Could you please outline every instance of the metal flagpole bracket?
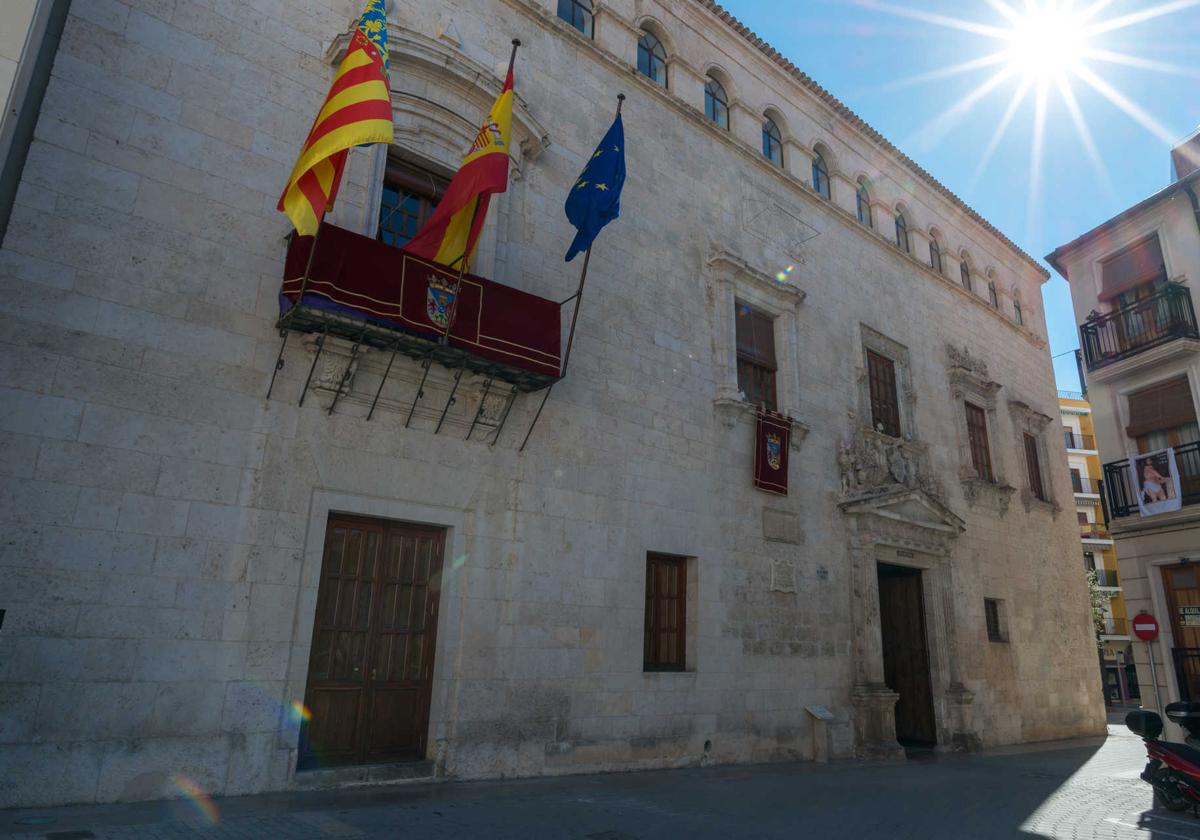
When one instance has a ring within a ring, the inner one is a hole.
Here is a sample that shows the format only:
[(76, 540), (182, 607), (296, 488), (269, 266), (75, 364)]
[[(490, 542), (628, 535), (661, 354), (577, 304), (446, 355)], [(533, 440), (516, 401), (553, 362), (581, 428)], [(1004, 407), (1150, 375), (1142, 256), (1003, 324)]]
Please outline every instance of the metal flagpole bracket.
[(366, 420), (369, 422), (372, 418), (374, 412), (387, 379), (396, 357), (399, 348), (400, 340), (397, 338), (393, 345), (389, 360), (371, 404)]
[(411, 405), (403, 427), (408, 428), (410, 424), (417, 405), (424, 395), (424, 388), (433, 360), (431, 355), (427, 355), (421, 362), (423, 369), (423, 374), (419, 383), (416, 395)]
[(281, 342), (279, 351), (272, 373), (266, 398), (269, 402), (271, 396), (278, 372), (284, 367), (284, 353), (290, 332), (287, 328), (280, 328)]
[(345, 390), (347, 389), (348, 383), (353, 374), (354, 366), (362, 341), (366, 334), (367, 329), (365, 325), (363, 330), (353, 347), (351, 353), (349, 360), (340, 380), (327, 414), (332, 415), (337, 403)]
[(303, 406), (310, 383), (314, 372), (323, 350), (328, 333), (328, 325), (327, 323), (319, 338), (317, 348), (300, 397), (298, 405)]
[(454, 378), (454, 382), (446, 403), (443, 409), (434, 433), (436, 436), (439, 432), (443, 425), (450, 407), (456, 403), (456, 392), (464, 372), (464, 368), (460, 367), (455, 371)]

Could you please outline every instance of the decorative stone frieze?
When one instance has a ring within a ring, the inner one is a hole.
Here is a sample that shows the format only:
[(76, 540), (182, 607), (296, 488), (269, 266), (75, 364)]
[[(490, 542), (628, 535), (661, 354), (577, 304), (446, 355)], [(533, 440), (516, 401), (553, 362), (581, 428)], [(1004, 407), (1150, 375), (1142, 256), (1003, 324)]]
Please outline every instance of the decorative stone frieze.
[(872, 496), (899, 488), (918, 489), (939, 500), (944, 498), (944, 490), (930, 469), (925, 445), (888, 436), (860, 426), (851, 440), (843, 440), (838, 449), (837, 460), (841, 478), (841, 494), (844, 500)]

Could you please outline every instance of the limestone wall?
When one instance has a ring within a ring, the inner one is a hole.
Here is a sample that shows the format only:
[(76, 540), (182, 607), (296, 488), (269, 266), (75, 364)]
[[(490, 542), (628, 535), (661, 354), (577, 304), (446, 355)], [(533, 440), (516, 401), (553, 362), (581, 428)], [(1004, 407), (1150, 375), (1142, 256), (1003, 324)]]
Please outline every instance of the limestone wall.
[[(524, 40), (517, 66), (519, 161), (510, 191), (494, 202), (477, 269), (504, 283), (561, 300), (575, 288), (577, 266), (560, 260), (570, 237), (561, 202), (624, 91), (628, 173), (620, 218), (596, 242), (570, 375), (556, 388), (525, 452), (516, 451), (538, 401), (520, 398), (499, 443), (463, 442), (480, 386), (468, 380), (440, 435), (433, 434), (450, 376), (436, 366), (410, 428), (403, 425), (421, 370), (398, 361), (371, 423), (364, 418), (387, 359), (368, 354), (331, 417), (328, 387), (296, 405), (312, 355), (293, 335), (271, 401), (264, 399), (280, 343), (274, 324), (287, 223), (274, 203), (331, 75), (325, 49), (356, 11), (340, 0), (184, 0), (75, 0), (0, 259), (3, 392), (0, 515), (5, 527), (0, 664), (0, 806), (163, 797), (178, 773), (216, 794), (279, 790), (293, 783), (297, 731), (282, 710), (303, 696), (326, 514), (334, 510), (438, 524), (450, 529), (434, 673), (429, 754), (442, 775), (473, 777), (808, 757), (810, 704), (833, 710), (836, 753), (854, 750), (851, 692), (855, 670), (848, 523), (841, 511), (837, 447), (859, 433), (863, 326), (908, 349), (912, 389), (905, 410), (945, 504), (966, 523), (948, 555), (942, 655), (974, 702), (953, 711), (938, 685), (939, 736), (995, 744), (1097, 733), (1104, 724), (1061, 434), (1044, 436), (1052, 506), (1022, 503), (1025, 472), (1012, 400), (1055, 417), (1055, 394), (1041, 311), (1029, 305), (1026, 330), (959, 285), (955, 260), (941, 278), (890, 245), (889, 219), (867, 231), (852, 218), (853, 193), (836, 181), (832, 205), (811, 194), (800, 143), (836, 144), (839, 172), (869, 171), (884, 206), (898, 200), (1027, 300), (1039, 300), (1036, 269), (797, 84), (702, 5), (608, 2), (592, 45), (555, 19), (551, 2), (396, 2), (392, 12), (398, 144), (431, 163), (451, 166), (495, 92), (512, 36)], [(790, 496), (769, 496), (750, 486), (752, 416), (728, 399), (733, 294), (779, 310), (784, 404), (809, 431), (792, 455)], [(693, 671), (642, 673), (645, 552), (692, 556)], [(744, 107), (730, 136), (707, 125), (684, 62), (667, 97), (631, 72), (630, 25), (649, 12), (676, 36), (687, 63), (722, 62)], [(993, 493), (967, 503), (950, 346), (984, 362), (998, 391), (992, 457), (1012, 491), (1003, 517)], [(783, 110), (796, 133), (783, 174), (759, 157), (751, 116), (770, 103)], [(369, 225), (376, 154), (356, 151), (336, 219), (348, 227)], [(1011, 641), (987, 642), (983, 598), (1004, 599)], [(317, 378), (339, 379), (336, 352)], [(769, 277), (793, 264), (786, 287)]]

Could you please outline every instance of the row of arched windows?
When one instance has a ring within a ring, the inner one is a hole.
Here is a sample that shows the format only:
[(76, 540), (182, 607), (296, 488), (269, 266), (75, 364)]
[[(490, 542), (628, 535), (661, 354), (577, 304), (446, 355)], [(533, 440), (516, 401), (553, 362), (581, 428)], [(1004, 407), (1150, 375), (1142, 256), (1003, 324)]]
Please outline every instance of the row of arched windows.
[[(668, 56), (661, 39), (648, 29), (642, 29), (637, 45), (637, 70), (644, 76), (663, 88), (668, 87)], [(708, 72), (704, 87), (704, 113), (708, 120), (727, 131), (730, 127), (730, 101), (725, 87), (713, 73)], [(558, 16), (586, 36), (593, 37), (594, 12), (593, 0), (557, 0)], [(764, 114), (761, 129), (762, 155), (777, 167), (784, 168), (783, 134), (777, 121), (768, 114)], [(833, 199), (829, 165), (821, 149), (816, 148), (811, 159), (811, 187), (817, 195), (829, 202)], [(868, 228), (875, 230), (869, 186), (861, 177), (856, 186), (856, 215), (859, 222)], [(894, 218), (895, 246), (906, 254), (912, 254), (912, 241), (906, 216), (902, 207), (896, 206)], [(932, 230), (930, 236), (930, 268), (944, 277), (945, 271), (943, 248)], [(960, 276), (963, 287), (968, 291), (974, 292), (970, 265), (964, 257), (960, 263)], [(988, 277), (988, 303), (995, 309), (999, 310), (999, 298), (994, 279)], [(1025, 322), (1019, 299), (1013, 294), (1014, 320), (1021, 325)]]

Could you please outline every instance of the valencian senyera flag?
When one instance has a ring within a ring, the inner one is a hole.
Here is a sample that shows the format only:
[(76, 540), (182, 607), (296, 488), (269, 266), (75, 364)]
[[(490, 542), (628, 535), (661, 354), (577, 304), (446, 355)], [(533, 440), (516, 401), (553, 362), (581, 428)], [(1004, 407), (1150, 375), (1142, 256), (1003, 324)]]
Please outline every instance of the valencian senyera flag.
[(385, 0), (369, 0), (355, 28), (345, 56), (299, 155), (277, 207), (288, 216), (300, 235), (314, 235), (324, 214), (333, 206), (349, 149), (361, 145), (393, 142), (393, 127), (387, 68), (387, 38)]
[(513, 100), (513, 70), (510, 66), (501, 92), (479, 130), (461, 165), (428, 221), (405, 246), (406, 252), (455, 268), (462, 268), (464, 259), (469, 264), (485, 219), (491, 194), (505, 192), (507, 188)]
[(625, 178), (624, 139), (622, 118), (619, 113), (574, 184), (565, 204), (566, 215), (571, 224), (577, 228), (577, 233), (565, 257), (568, 262), (577, 254), (588, 249), (602, 228), (620, 215), (619, 199)]

